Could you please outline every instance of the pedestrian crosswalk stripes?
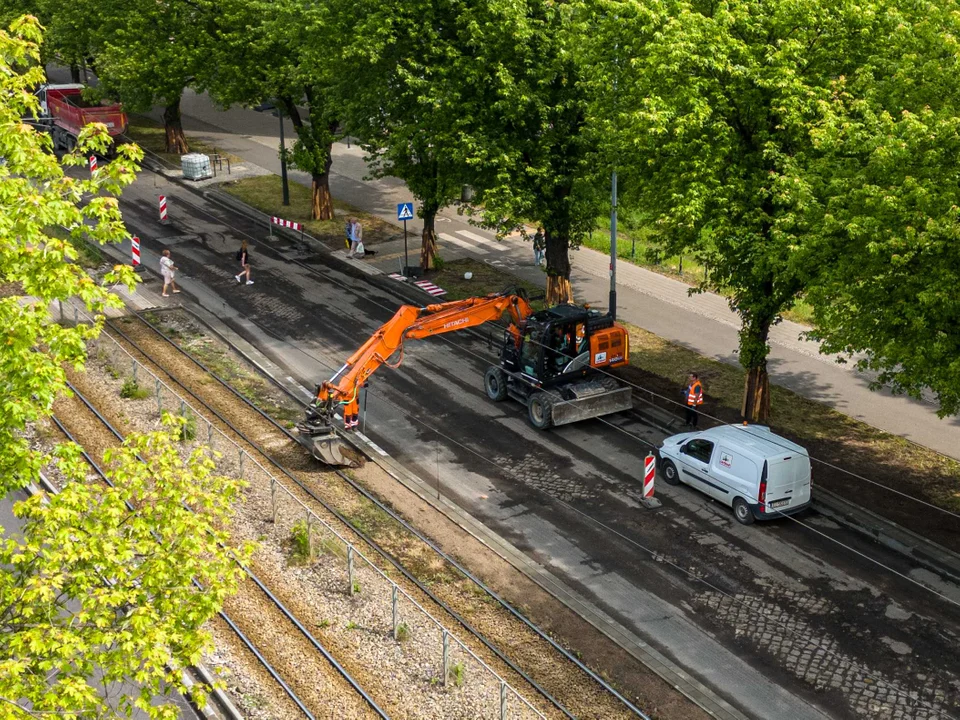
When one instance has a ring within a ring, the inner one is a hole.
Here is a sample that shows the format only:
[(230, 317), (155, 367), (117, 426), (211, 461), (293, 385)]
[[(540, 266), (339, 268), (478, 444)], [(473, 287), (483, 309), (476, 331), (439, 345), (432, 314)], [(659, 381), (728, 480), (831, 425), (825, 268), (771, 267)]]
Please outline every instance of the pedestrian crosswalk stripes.
[(479, 245), (502, 253), (508, 249), (504, 243), (486, 238), (476, 233), (466, 230), (459, 230), (455, 232), (461, 236), (473, 241)]

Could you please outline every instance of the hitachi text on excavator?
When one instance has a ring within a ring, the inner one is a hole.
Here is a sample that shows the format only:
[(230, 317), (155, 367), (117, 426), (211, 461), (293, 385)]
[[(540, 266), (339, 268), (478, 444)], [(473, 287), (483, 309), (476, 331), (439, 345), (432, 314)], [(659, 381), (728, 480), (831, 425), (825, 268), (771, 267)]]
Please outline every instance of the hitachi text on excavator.
[(503, 334), (499, 365), (490, 366), (484, 374), (484, 388), (490, 400), (501, 401), (509, 397), (527, 406), (530, 423), (539, 430), (631, 409), (632, 405), (631, 389), (610, 375), (599, 371), (627, 365), (629, 358), (628, 333), (606, 313), (570, 304), (535, 312), (522, 291), (507, 291), (486, 296), (419, 307), (405, 304), (359, 348), (329, 380), (316, 387), (316, 400), (297, 427), (300, 440), (320, 461), (332, 465), (351, 465), (349, 454), (344, 454), (345, 442), (335, 424), (335, 415), (340, 411), (346, 432), (358, 426), (360, 388), (381, 365), (400, 366), (405, 339), (417, 340), (474, 327), (509, 316), (510, 322)]

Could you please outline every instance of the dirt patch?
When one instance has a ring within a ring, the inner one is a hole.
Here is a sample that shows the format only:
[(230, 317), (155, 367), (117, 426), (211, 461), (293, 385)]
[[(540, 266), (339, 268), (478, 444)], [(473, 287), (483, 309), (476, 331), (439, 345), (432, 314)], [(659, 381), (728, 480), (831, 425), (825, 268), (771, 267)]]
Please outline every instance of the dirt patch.
[[(447, 291), (446, 300), (455, 300), (479, 296), (506, 290), (514, 291), (519, 288), (531, 298), (541, 298), (532, 302), (533, 307), (538, 310), (544, 307), (543, 298), (544, 292), (543, 288), (504, 273), (503, 269), (472, 259), (461, 259), (444, 263), (442, 269), (429, 271), (424, 277)], [(471, 275), (470, 279), (464, 278), (468, 271)]]
[(333, 203), (337, 218), (327, 221), (313, 220), (311, 216), (311, 189), (296, 182), (289, 182), (290, 206), (282, 206), (282, 181), (277, 175), (270, 174), (224, 183), (219, 188), (245, 203), (265, 213), (302, 223), (308, 233), (325, 244), (331, 249), (345, 248), (345, 221), (348, 216), (355, 216), (361, 224), (364, 246), (374, 247), (383, 242), (394, 239), (400, 235), (398, 228), (377, 217), (341, 201), (334, 199)]
[[(144, 116), (131, 116), (129, 125), (125, 134), (127, 138), (149, 153), (158, 156), (166, 163), (177, 168), (181, 167), (181, 155), (166, 152), (166, 137), (164, 125)], [(235, 164), (242, 162), (241, 158), (220, 150), (197, 139), (188, 135), (187, 140), (189, 147), (189, 152), (211, 155), (219, 154), (223, 159)]]

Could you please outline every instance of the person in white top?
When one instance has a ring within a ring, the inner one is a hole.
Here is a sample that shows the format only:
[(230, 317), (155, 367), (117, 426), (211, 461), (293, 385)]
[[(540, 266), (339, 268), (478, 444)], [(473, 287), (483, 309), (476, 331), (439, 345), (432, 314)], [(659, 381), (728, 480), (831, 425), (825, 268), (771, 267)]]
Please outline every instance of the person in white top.
[(168, 286), (172, 286), (173, 293), (180, 293), (180, 289), (178, 289), (174, 281), (175, 272), (178, 268), (174, 264), (171, 258), (171, 253), (169, 249), (165, 249), (160, 260), (161, 272), (163, 279), (162, 297), (169, 297), (167, 290)]

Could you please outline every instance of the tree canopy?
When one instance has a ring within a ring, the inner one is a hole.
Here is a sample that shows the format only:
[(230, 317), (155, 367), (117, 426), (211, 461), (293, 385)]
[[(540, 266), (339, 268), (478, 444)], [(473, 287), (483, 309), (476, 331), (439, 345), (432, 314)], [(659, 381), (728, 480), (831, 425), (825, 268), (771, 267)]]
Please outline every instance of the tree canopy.
[(350, 133), (358, 136), (377, 177), (394, 176), (404, 180), (418, 202), (418, 213), (424, 222), (420, 258), (424, 270), (433, 267), (437, 251), (435, 221), (438, 212), (458, 199), (469, 176), (461, 146), (465, 114), (462, 77), (458, 74), (463, 65), (465, 12), (461, 4), (442, 0), (383, 2), (368, 0), (341, 9), (350, 16), (342, 24), (355, 26), (342, 53), (343, 67), (337, 75), (337, 100)]
[[(0, 701), (23, 708), (24, 716), (88, 719), (130, 716), (136, 708), (153, 718), (179, 718), (179, 706), (156, 700), (172, 690), (187, 693), (180, 672), (211, 649), (211, 635), (203, 626), (218, 611), (245, 572), (237, 561), (246, 562), (250, 547), (230, 548), (230, 521), (240, 488), (238, 480), (212, 476), (213, 462), (204, 448), (198, 449), (184, 462), (175, 438), (184, 419), (167, 416), (162, 431), (129, 437), (122, 447), (104, 452), (112, 487), (86, 477), (88, 468), (77, 446), (60, 447), (61, 467), (67, 482), (58, 494), (39, 493), (16, 505), (15, 511), (24, 522), (20, 537), (0, 540), (0, 601), (4, 632), (0, 634)], [(115, 687), (127, 683), (122, 692)]]
[[(862, 162), (866, 145), (880, 138), (849, 132), (848, 122), (862, 127), (859, 116), (886, 113), (892, 85), (912, 83), (890, 42), (914, 11), (903, 15), (888, 3), (854, 4), (842, 0), (762, 3), (749, 0), (721, 4), (687, 0), (648, 3), (626, 0), (585, 4), (580, 30), (590, 59), (592, 96), (605, 99), (594, 108), (594, 134), (610, 144), (620, 166), (626, 200), (655, 218), (658, 241), (671, 251), (692, 250), (710, 267), (710, 284), (731, 296), (731, 306), (741, 315), (740, 360), (748, 372), (743, 415), (763, 420), (770, 409), (766, 365), (769, 329), (803, 294), (836, 269), (844, 249), (840, 224), (835, 208), (848, 203), (852, 168)], [(612, 103), (607, 86), (614, 68), (619, 75), (618, 94)], [(900, 79), (889, 82), (876, 74), (881, 67)], [(854, 88), (847, 79), (859, 78)]]
[(85, 341), (99, 333), (102, 325), (66, 327), (48, 322), (51, 302), (76, 298), (94, 313), (122, 303), (108, 288), (121, 281), (132, 288), (136, 280), (131, 269), (119, 265), (98, 283), (74, 262), (78, 255), (72, 241), (118, 242), (127, 237), (116, 197), (132, 180), (142, 151), (131, 145), (120, 146), (116, 160), (101, 167), (95, 177), (70, 177), (65, 169), (86, 165), (89, 152), (106, 150), (111, 141), (104, 126), (90, 126), (83, 131), (78, 148), (60, 160), (53, 154), (51, 138), (20, 119), (37, 113), (37, 100), (31, 90), (45, 79), (39, 61), (40, 28), (35, 20), (28, 18), (15, 22), (11, 33), (0, 31), (0, 157), (4, 162), (0, 166), (0, 283), (5, 291), (0, 299), (0, 323), (4, 337), (0, 351), (0, 494), (35, 480), (40, 460), (20, 433), (27, 424), (48, 413), (55, 397), (66, 389), (64, 364), (81, 367), (85, 358)]

